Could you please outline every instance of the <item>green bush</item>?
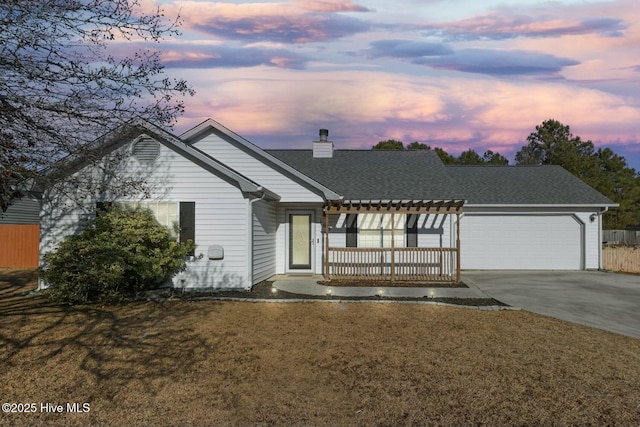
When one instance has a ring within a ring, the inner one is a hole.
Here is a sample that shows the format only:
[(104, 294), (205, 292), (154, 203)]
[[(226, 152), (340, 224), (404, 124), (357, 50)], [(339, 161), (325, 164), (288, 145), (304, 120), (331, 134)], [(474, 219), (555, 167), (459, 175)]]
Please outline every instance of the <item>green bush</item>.
[(157, 222), (149, 210), (136, 209), (114, 206), (106, 212), (102, 213), (89, 223), (79, 235), (68, 236), (54, 252), (44, 255), (45, 267), (40, 273), (43, 280), (49, 285), (48, 292), (51, 299), (58, 302), (83, 303), (95, 301), (118, 302), (133, 297), (139, 292), (155, 288), (168, 281), (177, 273), (186, 267), (185, 258), (196, 247), (192, 241), (179, 243), (172, 238), (168, 229)]

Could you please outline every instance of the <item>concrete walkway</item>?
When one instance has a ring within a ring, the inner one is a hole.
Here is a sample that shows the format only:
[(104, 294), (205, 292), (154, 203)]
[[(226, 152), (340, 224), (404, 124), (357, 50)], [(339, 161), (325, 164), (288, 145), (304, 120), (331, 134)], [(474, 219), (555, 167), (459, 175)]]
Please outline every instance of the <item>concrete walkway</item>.
[(273, 287), (286, 292), (308, 295), (321, 296), (330, 295), (340, 297), (363, 297), (380, 296), (400, 298), (421, 298), (425, 297), (434, 298), (489, 298), (486, 294), (472, 284), (469, 288), (423, 287), (334, 287), (321, 285), (316, 282), (323, 280), (323, 276), (291, 276), (279, 275), (274, 278)]
[(568, 272), (550, 271), (467, 271), (463, 273), (463, 281), (470, 286), (476, 287), (491, 297), (509, 305), (540, 314), (592, 327), (640, 338), (640, 276), (623, 274), (585, 271), (574, 271)]

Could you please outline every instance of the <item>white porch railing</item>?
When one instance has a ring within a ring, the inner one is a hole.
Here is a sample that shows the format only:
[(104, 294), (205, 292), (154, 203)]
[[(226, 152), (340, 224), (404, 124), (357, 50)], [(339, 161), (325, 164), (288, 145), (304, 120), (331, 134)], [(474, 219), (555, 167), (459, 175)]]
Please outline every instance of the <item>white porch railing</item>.
[(328, 248), (328, 274), (330, 280), (354, 280), (375, 281), (379, 280), (392, 281), (458, 282), (460, 278), (457, 259), (459, 255), (457, 248)]

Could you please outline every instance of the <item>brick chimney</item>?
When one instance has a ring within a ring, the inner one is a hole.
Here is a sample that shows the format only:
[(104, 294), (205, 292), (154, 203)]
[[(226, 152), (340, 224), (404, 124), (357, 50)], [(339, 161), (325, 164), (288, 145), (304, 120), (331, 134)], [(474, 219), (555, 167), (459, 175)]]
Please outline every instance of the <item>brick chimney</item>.
[(328, 137), (329, 131), (326, 129), (319, 129), (319, 140), (313, 142), (313, 158), (333, 158), (333, 141), (328, 141)]

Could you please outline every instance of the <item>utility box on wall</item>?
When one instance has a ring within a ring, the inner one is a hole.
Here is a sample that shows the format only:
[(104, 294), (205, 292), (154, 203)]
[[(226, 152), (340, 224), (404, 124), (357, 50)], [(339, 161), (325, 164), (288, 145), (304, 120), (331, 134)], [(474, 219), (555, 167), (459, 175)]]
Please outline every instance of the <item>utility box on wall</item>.
[(220, 245), (210, 245), (208, 248), (208, 256), (209, 260), (222, 260), (224, 257), (224, 248)]

